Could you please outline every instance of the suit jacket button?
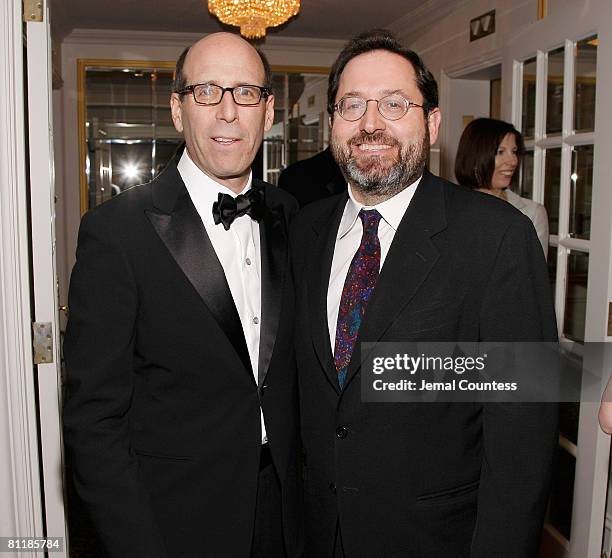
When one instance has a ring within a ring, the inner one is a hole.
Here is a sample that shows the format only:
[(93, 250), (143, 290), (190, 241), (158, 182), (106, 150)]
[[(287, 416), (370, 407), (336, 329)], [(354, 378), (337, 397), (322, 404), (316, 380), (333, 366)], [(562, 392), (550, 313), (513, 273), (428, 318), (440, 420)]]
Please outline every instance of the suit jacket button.
[(336, 485), (334, 483), (330, 483), (329, 486), (329, 488), (332, 493), (332, 494), (336, 494)]
[(347, 427), (345, 426), (341, 426), (336, 429), (336, 436), (341, 439), (343, 439), (347, 437), (348, 433), (349, 432)]

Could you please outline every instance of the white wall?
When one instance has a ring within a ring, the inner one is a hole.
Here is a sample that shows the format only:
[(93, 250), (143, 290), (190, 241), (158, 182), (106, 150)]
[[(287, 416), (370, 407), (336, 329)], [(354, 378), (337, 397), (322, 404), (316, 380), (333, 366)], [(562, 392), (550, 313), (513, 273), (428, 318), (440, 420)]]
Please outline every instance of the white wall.
[[(460, 3), (451, 14), (430, 24), (425, 32), (408, 45), (420, 55), (438, 82), (440, 93), (440, 106), (442, 113), (442, 121), (439, 143), (442, 175), (453, 180), (454, 157), (462, 129), (462, 114), (488, 115), (488, 95), (484, 94), (482, 81), (480, 86), (467, 84), (460, 76), (501, 63), (501, 50), (509, 34), (537, 22), (537, 0), (467, 0)], [(469, 21), (493, 9), (496, 11), (496, 32), (488, 36), (470, 43), (469, 36)], [(509, 119), (509, 110), (511, 99), (502, 99), (502, 113), (504, 118)], [(475, 89), (476, 97), (468, 99), (463, 95), (470, 94), (470, 89)], [(399, 37), (403, 37), (401, 26), (393, 29)]]
[[(202, 36), (192, 34), (133, 31), (75, 30), (63, 40), (61, 49), (63, 87), (54, 99), (54, 111), (56, 135), (56, 194), (58, 198), (57, 212), (58, 274), (60, 285), (60, 304), (66, 304), (69, 275), (73, 265), (78, 227), (80, 219), (77, 98), (77, 60), (81, 58), (133, 60), (175, 61), (183, 49)], [(291, 66), (330, 67), (345, 41), (269, 37), (260, 48), (265, 52), (272, 66)]]
[[(444, 72), (453, 72), (462, 67), (471, 68), (476, 66), (480, 60), (486, 60), (503, 47), (510, 32), (515, 33), (522, 27), (533, 24), (537, 19), (537, 0), (468, 0), (460, 4), (451, 14), (430, 26), (426, 32), (409, 46), (419, 53), (438, 81)], [(470, 20), (493, 9), (496, 11), (496, 29), (495, 33), (472, 42), (469, 39), (469, 24)], [(401, 37), (401, 30), (396, 31)]]
[(449, 109), (445, 117), (448, 134), (447, 142), (442, 150), (441, 157), (441, 170), (444, 175), (454, 180), (454, 160), (460, 137), (464, 128), (464, 117), (470, 116), (476, 118), (489, 116), (490, 90), (489, 82), (485, 80), (454, 79), (449, 94), (448, 105)]

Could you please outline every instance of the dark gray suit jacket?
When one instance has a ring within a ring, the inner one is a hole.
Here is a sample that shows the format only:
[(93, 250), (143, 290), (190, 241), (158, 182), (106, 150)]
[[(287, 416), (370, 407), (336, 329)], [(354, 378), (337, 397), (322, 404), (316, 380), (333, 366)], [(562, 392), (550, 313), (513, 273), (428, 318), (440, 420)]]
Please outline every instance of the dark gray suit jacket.
[(506, 202), (456, 186), (426, 172), (394, 237), (364, 319), (343, 391), (338, 386), (329, 338), (326, 307), (327, 288), (336, 237), (347, 194), (327, 199), (304, 208), (292, 224), (292, 257), (297, 296), (296, 348), (300, 396), (301, 426), (306, 462), (306, 557), (331, 557), (338, 517), (346, 557), (485, 558), (531, 558), (536, 555), (548, 494), (553, 454), (557, 441), (557, 408), (554, 404), (454, 403), (362, 403), (359, 342), (392, 341), (517, 341), (556, 340), (556, 325), (544, 256), (530, 220)]

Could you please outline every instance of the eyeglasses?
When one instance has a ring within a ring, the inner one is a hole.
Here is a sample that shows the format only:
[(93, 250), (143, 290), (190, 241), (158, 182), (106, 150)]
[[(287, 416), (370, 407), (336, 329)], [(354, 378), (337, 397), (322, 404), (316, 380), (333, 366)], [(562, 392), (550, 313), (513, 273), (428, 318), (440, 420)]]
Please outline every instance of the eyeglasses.
[(397, 120), (403, 117), (411, 107), (423, 108), (423, 106), (412, 102), (397, 94), (392, 94), (379, 99), (364, 99), (360, 97), (344, 97), (337, 103), (333, 107), (339, 114), (342, 118), (348, 121), (356, 121), (363, 117), (367, 110), (368, 103), (371, 101), (377, 103), (378, 112), (387, 120)]
[(262, 97), (267, 98), (272, 92), (270, 88), (253, 85), (241, 85), (234, 87), (229, 87), (225, 88), (215, 84), (209, 83), (204, 84), (196, 84), (187, 86), (183, 89), (176, 92), (180, 95), (192, 93), (195, 104), (211, 106), (219, 104), (222, 100), (225, 92), (230, 92), (235, 103), (242, 106), (251, 106), (259, 104)]

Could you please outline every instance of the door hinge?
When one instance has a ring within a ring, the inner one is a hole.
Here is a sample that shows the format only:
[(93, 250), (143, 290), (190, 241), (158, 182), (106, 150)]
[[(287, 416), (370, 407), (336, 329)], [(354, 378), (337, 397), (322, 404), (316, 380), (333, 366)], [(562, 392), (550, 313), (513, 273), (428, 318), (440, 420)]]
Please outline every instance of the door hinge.
[(33, 342), (34, 364), (44, 364), (53, 362), (53, 347), (52, 326), (51, 322), (33, 322)]
[(23, 0), (23, 22), (43, 22), (43, 14), (44, 0)]

